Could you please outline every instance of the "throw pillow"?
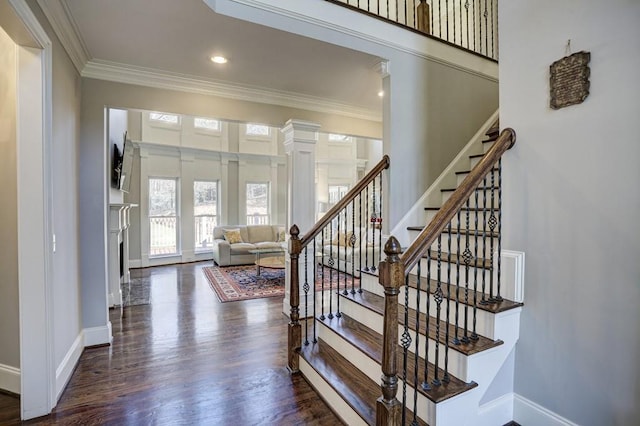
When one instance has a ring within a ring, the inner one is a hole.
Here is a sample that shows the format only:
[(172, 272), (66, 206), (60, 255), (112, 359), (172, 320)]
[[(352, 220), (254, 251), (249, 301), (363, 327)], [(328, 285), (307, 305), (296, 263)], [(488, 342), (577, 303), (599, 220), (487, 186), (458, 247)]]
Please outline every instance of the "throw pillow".
[(353, 234), (354, 233), (350, 231), (346, 233), (339, 232), (331, 242), (332, 245), (349, 246), (351, 246), (351, 238)]
[(278, 233), (276, 242), (285, 242), (286, 238), (286, 232), (284, 227), (279, 227), (278, 229)]
[(240, 233), (240, 229), (226, 229), (224, 232), (224, 236), (225, 240), (229, 242), (231, 244), (242, 243), (243, 241)]

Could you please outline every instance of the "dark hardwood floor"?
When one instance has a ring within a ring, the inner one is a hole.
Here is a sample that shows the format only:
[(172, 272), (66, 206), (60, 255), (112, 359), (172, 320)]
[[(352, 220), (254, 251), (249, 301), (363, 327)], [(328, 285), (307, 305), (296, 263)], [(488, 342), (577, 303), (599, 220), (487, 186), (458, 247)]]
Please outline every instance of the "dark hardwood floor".
[[(282, 313), (282, 299), (276, 298), (220, 303), (204, 278), (200, 268), (209, 263), (197, 263), (131, 271), (133, 275), (150, 283), (150, 304), (126, 307), (122, 315), (119, 309), (110, 311), (114, 338), (112, 346), (86, 349), (67, 387), (52, 414), (21, 424), (130, 425), (331, 425), (342, 424), (300, 375), (290, 376), (286, 370), (286, 331), (287, 319)], [(17, 399), (0, 394), (0, 425), (19, 424), (19, 404)]]

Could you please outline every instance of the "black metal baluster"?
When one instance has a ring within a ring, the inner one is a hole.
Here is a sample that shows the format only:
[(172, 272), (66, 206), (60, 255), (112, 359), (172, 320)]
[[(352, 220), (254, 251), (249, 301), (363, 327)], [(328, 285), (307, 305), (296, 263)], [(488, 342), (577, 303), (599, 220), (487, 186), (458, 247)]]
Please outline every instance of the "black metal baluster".
[(449, 10), (448, 6), (449, 0), (446, 0), (445, 2), (446, 12), (445, 16), (446, 32), (446, 41), (449, 41)]
[[(417, 422), (416, 414), (417, 412), (417, 398), (418, 392), (417, 392), (419, 372), (418, 373), (419, 365), (419, 347), (420, 325), (421, 287), (420, 262), (418, 262), (416, 285), (416, 302), (415, 325), (415, 335), (414, 358), (414, 392), (413, 411), (414, 415), (412, 423), (413, 424)], [(428, 283), (427, 285), (427, 293), (428, 291)], [(407, 285), (408, 283), (408, 276), (407, 278)]]
[(414, 0), (413, 3), (413, 28), (417, 28), (417, 21), (416, 17), (417, 9), (416, 0)]
[(494, 9), (494, 0), (491, 0), (491, 57), (495, 59), (496, 60), (494, 40), (495, 42), (494, 29), (495, 18)]
[[(352, 272), (351, 277), (351, 294), (355, 294), (355, 246), (356, 240), (355, 217), (355, 199), (351, 202), (352, 210), (352, 232), (350, 237), (351, 253)], [(346, 286), (345, 288), (345, 295), (346, 293)]]
[(487, 56), (489, 55), (488, 48), (488, 36), (489, 32), (488, 27), (488, 17), (487, 0), (485, 0), (485, 6), (483, 14), (485, 22), (485, 55)]
[(467, 34), (466, 47), (469, 48), (470, 48), (469, 37), (470, 28), (469, 21), (469, 7), (470, 5), (469, 0), (466, 0), (464, 6), (466, 10), (466, 36)]
[(317, 314), (316, 304), (317, 300), (317, 286), (316, 288), (317, 272), (316, 270), (317, 266), (317, 258), (318, 260), (317, 251), (317, 244), (316, 237), (313, 242), (313, 285), (312, 283), (313, 289), (313, 343), (317, 343), (317, 328), (316, 330), (317, 324), (316, 322)]
[(373, 265), (369, 268), (373, 272), (375, 272), (377, 268), (375, 264), (376, 263), (375, 256), (375, 247), (376, 233), (377, 221), (378, 217), (376, 211), (376, 183), (375, 178), (372, 181), (373, 186), (372, 193), (372, 202), (373, 212), (372, 217), (375, 219), (372, 223), (372, 261)]
[(443, 298), (441, 275), (441, 262), (442, 258), (441, 245), (441, 233), (437, 240), (437, 286), (434, 295), (434, 300), (436, 303), (436, 316), (434, 320), (436, 328), (435, 340), (434, 369), (434, 378), (432, 382), (433, 386), (440, 386), (442, 382), (439, 378), (439, 361), (440, 339), (440, 329), (441, 305)]
[(310, 287), (308, 281), (308, 266), (307, 262), (308, 246), (305, 246), (304, 251), (304, 274), (305, 278), (303, 286), (305, 305), (305, 311), (304, 328), (305, 336), (304, 345), (309, 345), (308, 334), (308, 295)]
[[(382, 251), (383, 253), (382, 244), (382, 222), (383, 218), (382, 211), (383, 202), (382, 195), (383, 197), (382, 190), (382, 173), (380, 173), (379, 178), (379, 219), (378, 224), (379, 228), (378, 237), (379, 241), (378, 242), (378, 266), (381, 261)], [(375, 247), (375, 240), (374, 245)], [(375, 253), (375, 248), (374, 251)]]
[[(487, 255), (486, 251), (487, 245), (487, 238), (493, 238), (491, 234), (488, 230), (487, 223), (487, 177), (485, 176), (482, 183), (483, 187), (483, 201), (482, 205), (483, 217), (483, 244), (482, 255), (483, 259), (487, 259)], [(486, 273), (482, 273), (482, 297), (480, 303), (482, 305), (489, 304), (485, 296), (486, 288)]]
[(453, 28), (453, 42), (455, 45), (456, 41), (456, 21), (455, 4), (455, 0), (452, 1), (452, 2)]
[(365, 266), (364, 271), (370, 272), (369, 265), (368, 255), (369, 249), (368, 251), (369, 245), (369, 232), (368, 234), (370, 218), (369, 205), (369, 184), (366, 185), (365, 192), (366, 197), (365, 200), (365, 212), (366, 216), (365, 221)]
[(340, 290), (340, 284), (341, 268), (340, 264), (341, 260), (340, 253), (340, 248), (344, 238), (341, 232), (341, 213), (340, 211), (336, 217), (337, 223), (337, 268), (336, 266), (337, 284), (336, 292), (337, 298), (337, 311), (336, 316), (340, 318), (340, 296), (339, 298)]
[(460, 345), (461, 341), (460, 341), (458, 332), (459, 328), (459, 302), (460, 296), (459, 292), (460, 288), (460, 260), (461, 256), (460, 245), (460, 238), (461, 230), (460, 226), (461, 220), (461, 212), (462, 211), (458, 210), (457, 215), (457, 226), (456, 230), (457, 238), (456, 265), (456, 286), (455, 290), (456, 294), (455, 315), (455, 326), (453, 344)]
[(320, 318), (323, 322), (325, 318), (325, 306), (324, 297), (325, 287), (324, 289), (325, 281), (324, 279), (325, 275), (325, 231), (326, 227), (321, 230), (321, 237), (322, 241), (321, 243), (322, 247), (321, 252), (321, 313)]
[[(333, 299), (332, 289), (333, 281), (333, 271), (334, 267), (333, 250), (333, 239), (329, 243), (330, 250), (329, 251), (329, 307), (329, 311), (328, 318), (332, 320), (334, 316), (332, 307), (333, 305), (332, 301)], [(330, 230), (330, 238), (334, 239), (333, 238), (333, 220), (329, 224)]]
[(465, 249), (462, 255), (465, 266), (465, 287), (464, 296), (465, 300), (464, 311), (464, 322), (462, 342), (465, 343), (469, 343), (468, 328), (468, 311), (469, 281), (469, 270), (472, 259), (472, 254), (469, 245), (470, 224), (469, 199), (467, 198), (466, 202), (465, 225)]
[(448, 234), (447, 243), (447, 287), (446, 310), (446, 320), (445, 343), (444, 375), (443, 381), (447, 383), (451, 380), (448, 373), (448, 359), (450, 339), (450, 333), (449, 329), (450, 321), (451, 287), (451, 255), (452, 225), (450, 220), (447, 226), (447, 236)]
[(441, 26), (442, 22), (441, 4), (441, 0), (438, 0), (438, 11), (439, 13), (438, 18), (439, 36), (441, 39), (442, 37), (442, 33)]
[[(363, 230), (363, 226), (362, 220), (363, 222), (362, 199), (362, 192), (360, 192), (359, 196), (359, 239), (358, 237), (359, 245), (359, 269), (358, 273), (360, 278), (358, 293), (362, 293), (362, 276), (363, 264), (362, 259), (363, 261), (362, 250)], [(366, 239), (366, 231), (364, 236)], [(366, 250), (366, 244), (365, 247)]]
[[(473, 301), (472, 330), (471, 339), (475, 340), (479, 339), (476, 331), (477, 319), (477, 297), (478, 269), (479, 271), (478, 262), (478, 240), (479, 236), (478, 225), (479, 216), (478, 205), (478, 188), (475, 188), (474, 193), (475, 200), (474, 221), (474, 258), (476, 262), (476, 266), (474, 269), (473, 297)], [(484, 275), (484, 268), (481, 273)], [(484, 257), (483, 260), (484, 263)]]
[(476, 32), (476, 11), (477, 9), (476, 4), (476, 0), (473, 0), (473, 9), (472, 13), (473, 17), (473, 50), (477, 52), (476, 47), (476, 41), (477, 37)]
[[(431, 386), (428, 377), (429, 351), (430, 318), (430, 301), (431, 263), (430, 249), (427, 253), (427, 275), (426, 279), (427, 285), (426, 284), (427, 291), (425, 327), (425, 345), (424, 368), (423, 381), (421, 385), (424, 391), (431, 390)], [(422, 260), (418, 260), (418, 276), (421, 277), (421, 264)]]
[[(482, 38), (482, 12), (479, 11), (478, 17), (479, 21), (479, 51), (481, 54), (483, 49)], [(478, 0), (480, 1), (480, 6), (482, 6), (482, 0)]]
[(408, 350), (411, 343), (411, 337), (409, 331), (408, 318), (409, 320), (409, 300), (408, 295), (409, 291), (408, 287), (408, 275), (405, 278), (405, 298), (404, 323), (403, 332), (401, 338), (401, 344), (403, 348), (403, 360), (402, 379), (403, 383), (402, 402), (402, 420), (401, 424), (406, 424), (406, 414), (407, 392), (406, 393), (407, 385), (408, 355)]
[(497, 254), (496, 252), (497, 260), (497, 288), (495, 300), (499, 302), (503, 300), (501, 293), (501, 209), (502, 201), (501, 197), (502, 193), (501, 188), (501, 158), (498, 161), (498, 206), (497, 233), (498, 237), (497, 246)]
[[(493, 260), (494, 252), (494, 230), (497, 224), (497, 220), (495, 214), (495, 173), (493, 167), (491, 170), (491, 175), (490, 179), (491, 183), (490, 213), (489, 222), (489, 229), (490, 229), (492, 238), (490, 240), (490, 256)], [(489, 276), (489, 302), (494, 300), (493, 294), (494, 288), (494, 276), (493, 271)]]

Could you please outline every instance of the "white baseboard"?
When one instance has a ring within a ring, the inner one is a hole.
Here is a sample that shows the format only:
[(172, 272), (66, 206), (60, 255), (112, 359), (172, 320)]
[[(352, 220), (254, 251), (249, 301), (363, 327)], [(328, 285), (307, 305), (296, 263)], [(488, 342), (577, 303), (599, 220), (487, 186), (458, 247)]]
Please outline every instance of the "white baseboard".
[(75, 340), (62, 361), (56, 370), (56, 401), (59, 399), (68, 382), (81, 355), (84, 348), (84, 334), (82, 331)]
[(21, 384), (20, 369), (18, 368), (2, 364), (0, 364), (0, 389), (8, 391), (15, 394), (20, 394), (21, 390)]
[(514, 416), (514, 421), (523, 425), (550, 426), (579, 426), (556, 413), (551, 411), (520, 395), (514, 393), (514, 402), (513, 406)]
[(107, 325), (98, 327), (86, 328), (83, 330), (84, 340), (84, 347), (94, 346), (99, 345), (111, 344), (112, 340), (112, 327), (110, 322), (108, 322)]
[(510, 392), (487, 403), (480, 406), (478, 412), (478, 418), (472, 423), (476, 426), (488, 426), (503, 425), (508, 423), (513, 420), (514, 405), (514, 394)]
[(135, 259), (131, 260), (130, 258), (129, 263), (129, 267), (132, 268), (140, 268), (142, 267), (142, 263), (141, 259)]

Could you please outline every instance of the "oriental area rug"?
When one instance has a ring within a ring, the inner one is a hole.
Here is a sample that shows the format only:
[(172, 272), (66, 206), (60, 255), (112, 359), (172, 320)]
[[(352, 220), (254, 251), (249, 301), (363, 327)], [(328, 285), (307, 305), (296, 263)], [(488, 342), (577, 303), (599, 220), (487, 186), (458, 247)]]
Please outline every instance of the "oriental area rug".
[[(285, 291), (285, 271), (281, 269), (275, 269), (261, 268), (261, 272), (258, 277), (255, 265), (247, 265), (243, 266), (233, 266), (221, 267), (215, 266), (203, 267), (202, 270), (210, 286), (218, 298), (220, 302), (226, 302), (273, 297), (284, 297)], [(352, 277), (348, 275), (335, 271), (331, 274), (334, 282), (331, 288), (335, 288), (339, 276), (341, 289), (347, 280), (351, 286)], [(318, 291), (322, 288), (323, 277), (319, 269), (315, 284)], [(324, 289), (329, 289), (329, 273), (325, 272), (324, 277)], [(354, 279), (354, 285), (358, 285), (359, 279)]]

